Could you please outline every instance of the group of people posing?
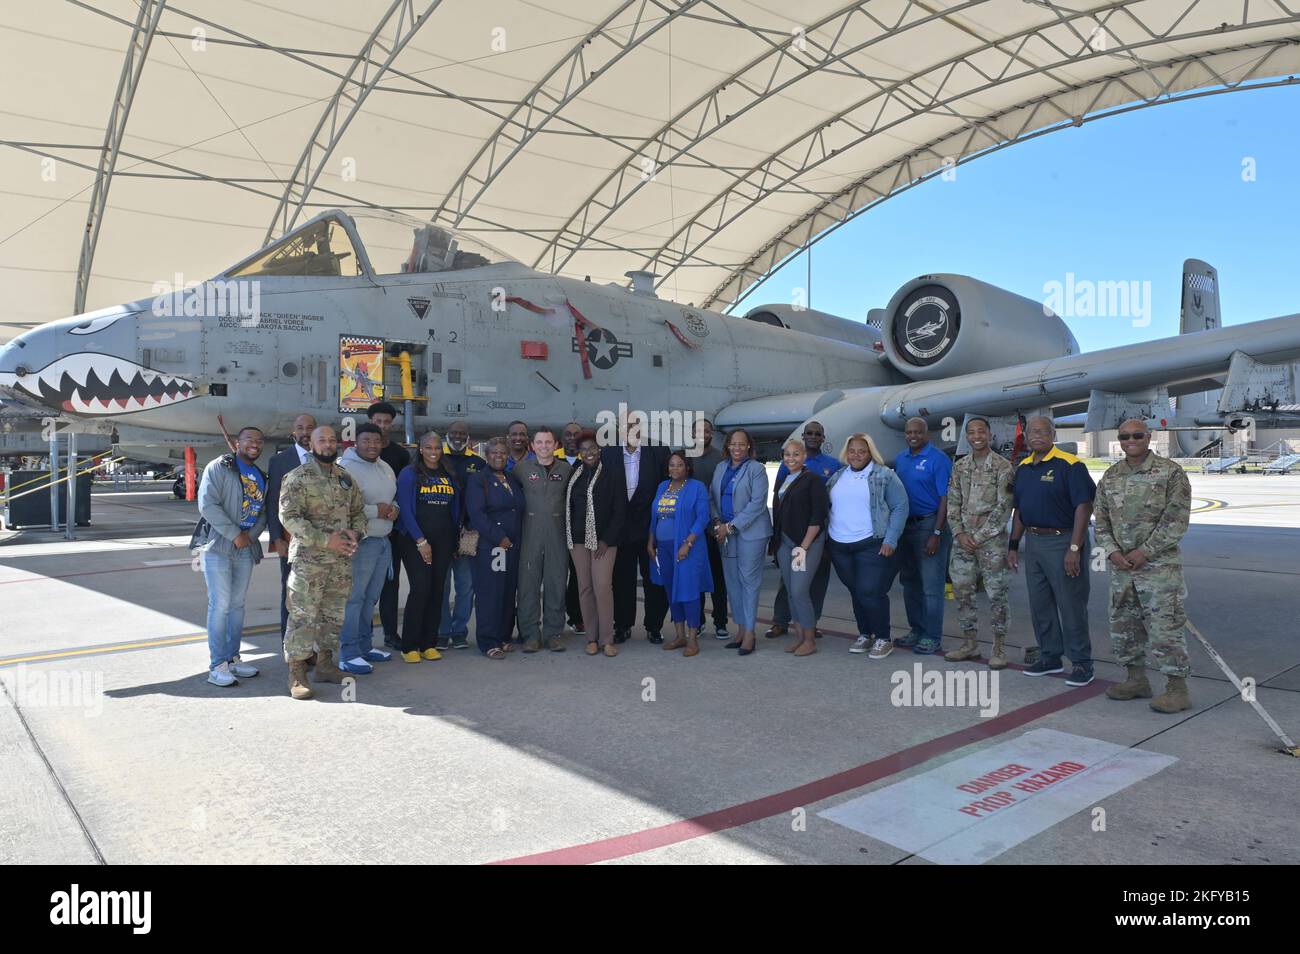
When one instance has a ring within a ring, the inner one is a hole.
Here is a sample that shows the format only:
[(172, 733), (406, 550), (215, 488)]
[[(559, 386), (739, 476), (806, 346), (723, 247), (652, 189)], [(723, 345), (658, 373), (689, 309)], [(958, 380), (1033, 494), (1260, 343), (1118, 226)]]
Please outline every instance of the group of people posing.
[[(1111, 572), (1111, 631), (1117, 655), (1130, 677), (1107, 692), (1114, 698), (1151, 697), (1144, 661), (1148, 647), (1170, 682), (1152, 705), (1164, 712), (1188, 708), (1178, 543), (1187, 526), (1191, 489), (1179, 465), (1150, 452), (1146, 425), (1127, 421), (1119, 434), (1126, 456), (1096, 486), (1082, 461), (1055, 447), (1052, 421), (1034, 417), (1025, 428), (1030, 454), (1016, 467), (991, 449), (989, 422), (976, 416), (965, 425), (970, 453), (953, 462), (930, 442), (925, 420), (907, 422), (904, 449), (888, 467), (869, 434), (850, 434), (838, 459), (822, 452), (827, 434), (815, 420), (785, 444), (773, 487), (746, 430), (731, 430), (718, 450), (710, 421), (701, 421), (690, 452), (649, 444), (635, 417), (624, 426), (620, 446), (601, 447), (594, 432), (573, 421), (560, 432), (517, 421), (475, 455), (465, 422), (420, 437), (414, 456), (387, 436), (396, 411), (382, 402), (371, 407), (350, 448), (339, 457), (337, 433), (302, 414), (294, 423), (294, 445), (276, 455), (266, 476), (256, 466), (264, 436), (254, 426), (239, 431), (234, 452), (208, 464), (199, 489), (200, 522), (191, 545), (200, 551), (209, 597), (210, 683), (228, 685), (258, 672), (238, 657), (245, 594), (265, 527), (282, 566), (282, 635), (292, 697), (311, 698), (307, 669), (322, 683), (368, 673), (393, 654), (374, 645), (373, 618), (377, 606), (386, 644), (409, 663), (438, 660), (442, 650), (467, 648), (471, 610), (479, 652), (499, 661), (515, 650), (564, 652), (566, 629), (584, 640), (586, 654), (613, 657), (633, 632), (639, 578), (646, 639), (688, 657), (699, 654), (706, 596), (711, 595), (714, 635), (743, 657), (756, 650), (758, 601), (764, 565), (774, 559), (782, 577), (768, 638), (793, 633), (785, 651), (799, 658), (813, 654), (832, 567), (850, 594), (858, 637), (848, 651), (881, 660), (900, 648), (927, 655), (941, 650), (946, 582), (951, 579), (963, 642), (946, 660), (979, 660), (977, 589), (988, 593), (993, 639), (989, 667), (1006, 668), (1008, 574), (1024, 563), (1038, 656), (1025, 675), (1059, 674), (1070, 659), (1069, 685), (1084, 686), (1094, 679), (1087, 612), (1091, 517)], [(891, 637), (889, 592), (901, 579), (909, 633)], [(410, 587), (399, 636), (396, 592), (403, 569)]]

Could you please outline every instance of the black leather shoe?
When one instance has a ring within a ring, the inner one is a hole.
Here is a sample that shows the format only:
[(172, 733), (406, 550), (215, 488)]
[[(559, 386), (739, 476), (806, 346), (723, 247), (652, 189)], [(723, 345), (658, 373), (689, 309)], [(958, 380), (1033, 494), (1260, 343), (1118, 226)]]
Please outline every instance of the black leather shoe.
[(739, 649), (742, 645), (742, 640), (733, 640), (724, 645), (724, 649)]
[(660, 632), (656, 631), (647, 631), (647, 638), (648, 642), (658, 645), (664, 643), (664, 638)]
[(616, 630), (613, 637), (613, 644), (620, 644), (625, 642), (629, 639), (631, 634), (630, 630)]

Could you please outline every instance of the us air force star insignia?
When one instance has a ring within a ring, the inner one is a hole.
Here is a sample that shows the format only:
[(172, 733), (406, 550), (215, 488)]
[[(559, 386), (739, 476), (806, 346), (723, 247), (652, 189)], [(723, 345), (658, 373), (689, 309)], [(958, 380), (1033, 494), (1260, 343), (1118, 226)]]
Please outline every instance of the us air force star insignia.
[[(594, 329), (585, 335), (589, 360), (595, 368), (602, 370), (607, 370), (613, 367), (621, 357), (633, 357), (633, 344), (619, 342), (612, 332), (605, 329)], [(572, 339), (572, 351), (577, 354), (579, 348), (577, 338)]]

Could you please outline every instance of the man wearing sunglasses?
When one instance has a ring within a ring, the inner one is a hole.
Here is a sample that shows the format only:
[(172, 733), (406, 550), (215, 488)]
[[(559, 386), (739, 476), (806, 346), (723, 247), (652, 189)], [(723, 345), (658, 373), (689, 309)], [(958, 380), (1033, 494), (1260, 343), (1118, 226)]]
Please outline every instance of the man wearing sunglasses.
[[(816, 421), (808, 421), (801, 435), (807, 451), (805, 469), (825, 482), (844, 465), (832, 455), (823, 453), (823, 447), (826, 437), (824, 426)], [(822, 613), (832, 565), (827, 551), (823, 550), (822, 559), (814, 570), (810, 592), (813, 603), (815, 618), (819, 619)], [(769, 638), (776, 638), (787, 633), (791, 617), (788, 595), (782, 581), (775, 598), (773, 613), (773, 624), (764, 635)], [(777, 471), (774, 487), (788, 477), (788, 470), (782, 462)]]
[(1191, 707), (1186, 681), (1190, 671), (1185, 635), (1184, 584), (1179, 544), (1189, 525), (1191, 483), (1180, 464), (1150, 451), (1150, 430), (1142, 420), (1129, 420), (1120, 425), (1118, 436), (1125, 459), (1109, 467), (1098, 485), (1094, 511), (1097, 544), (1103, 548), (1110, 563), (1110, 635), (1116, 659), (1127, 667), (1127, 679), (1107, 689), (1106, 695), (1113, 699), (1151, 698), (1153, 693), (1146, 674), (1146, 653), (1167, 677), (1166, 691), (1150, 701), (1151, 708), (1161, 713), (1175, 713)]

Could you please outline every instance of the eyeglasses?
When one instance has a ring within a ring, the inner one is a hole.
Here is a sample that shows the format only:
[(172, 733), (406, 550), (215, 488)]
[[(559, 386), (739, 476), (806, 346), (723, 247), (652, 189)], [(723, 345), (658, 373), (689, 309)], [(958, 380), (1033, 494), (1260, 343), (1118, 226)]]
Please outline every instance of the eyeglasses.
[(1135, 440), (1139, 440), (1149, 436), (1144, 432), (1139, 432), (1135, 433), (1118, 433), (1118, 439), (1122, 441)]

